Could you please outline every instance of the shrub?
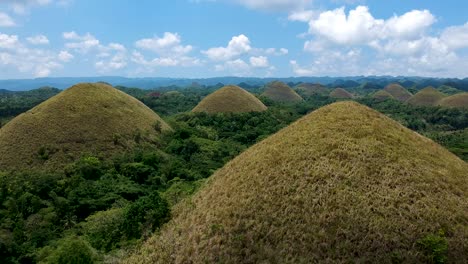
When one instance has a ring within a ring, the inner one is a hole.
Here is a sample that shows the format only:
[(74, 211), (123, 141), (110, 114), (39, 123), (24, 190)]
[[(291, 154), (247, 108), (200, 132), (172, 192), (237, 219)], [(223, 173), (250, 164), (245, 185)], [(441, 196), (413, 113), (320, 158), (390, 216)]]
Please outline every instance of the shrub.
[(418, 241), (417, 243), (423, 251), (428, 261), (428, 262), (437, 264), (441, 263), (445, 263), (447, 259), (448, 244), (445, 237), (443, 230), (439, 230), (438, 234), (430, 234), (423, 238)]

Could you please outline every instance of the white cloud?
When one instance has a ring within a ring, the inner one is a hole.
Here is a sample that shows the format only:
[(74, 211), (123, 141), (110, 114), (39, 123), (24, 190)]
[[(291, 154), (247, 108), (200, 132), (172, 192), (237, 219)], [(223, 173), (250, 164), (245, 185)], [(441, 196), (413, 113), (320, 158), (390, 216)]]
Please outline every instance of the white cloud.
[[(414, 10), (406, 13), (400, 16), (394, 16), (387, 20), (374, 18), (366, 6), (358, 6), (346, 15), (344, 7), (320, 13), (317, 18), (312, 18), (308, 21), (309, 25), (309, 33), (316, 36), (341, 45), (366, 44), (378, 40), (383, 40), (391, 38), (406, 39), (415, 39), (419, 37), (436, 21), (433, 15), (427, 10)], [(299, 13), (294, 16), (292, 14), (289, 19), (304, 21), (307, 17), (301, 17), (302, 20), (298, 19)]]
[(3, 12), (0, 12), (0, 27), (12, 27), (16, 25), (13, 19), (7, 14)]
[[(45, 6), (53, 3), (55, 1), (53, 0), (3, 0), (2, 2), (8, 5), (15, 13), (20, 14), (26, 14), (31, 7), (38, 6)], [(57, 4), (61, 5), (64, 2), (69, 2), (72, 0), (56, 0)]]
[(449, 48), (454, 49), (467, 48), (468, 46), (468, 22), (463, 25), (459, 26), (452, 26), (445, 29), (442, 33), (440, 37), (441, 41), (443, 41)]
[(99, 72), (104, 73), (122, 69), (126, 67), (127, 65), (127, 59), (125, 54), (123, 53), (117, 53), (117, 54), (113, 56), (110, 60), (106, 61), (102, 60), (98, 61), (95, 63), (95, 67), (98, 71)]
[(205, 51), (202, 51), (202, 53), (212, 60), (217, 61), (224, 61), (229, 60), (244, 54), (248, 53), (252, 48), (250, 45), (250, 41), (248, 37), (242, 34), (241, 35), (235, 36), (231, 39), (226, 47), (219, 47), (211, 48)]
[(154, 58), (150, 60), (146, 59), (144, 55), (137, 51), (133, 51), (131, 59), (133, 62), (146, 68), (147, 71), (152, 71), (152, 69), (159, 67), (168, 67), (181, 66), (185, 67), (196, 66), (203, 64), (198, 58), (188, 56), (176, 57), (160, 57)]
[(286, 55), (289, 53), (289, 50), (285, 48), (281, 48), (277, 50), (276, 48), (268, 48), (264, 50), (262, 49), (256, 49), (257, 53), (269, 55), (281, 56)]
[(156, 37), (144, 39), (139, 40), (134, 43), (136, 47), (144, 50), (148, 50), (160, 55), (164, 55), (179, 56), (184, 55), (190, 53), (194, 48), (190, 45), (185, 46), (181, 45), (181, 36), (177, 33), (165, 32), (163, 37)]
[(91, 49), (98, 48), (101, 46), (99, 40), (89, 33), (87, 33), (84, 35), (80, 35), (73, 31), (69, 32), (65, 32), (63, 33), (63, 37), (64, 39), (72, 41), (65, 44), (65, 48), (75, 50), (81, 53), (86, 53), (90, 51)]
[(308, 22), (312, 20), (316, 13), (315, 11), (311, 10), (300, 10), (292, 12), (291, 12), (288, 17), (289, 20), (293, 21)]
[(250, 57), (250, 63), (252, 67), (257, 68), (265, 68), (269, 67), (269, 62), (267, 57), (263, 56), (258, 56), (260, 57)]
[(9, 35), (0, 33), (0, 49), (14, 49), (18, 44), (18, 36), (16, 35)]
[(58, 54), (58, 58), (60, 61), (67, 62), (68, 62), (74, 58), (74, 56), (70, 53), (67, 51), (60, 51), (59, 56)]
[(251, 74), (251, 69), (250, 65), (245, 62), (245, 61), (241, 59), (237, 59), (235, 60), (231, 60), (227, 61), (222, 64), (215, 65), (215, 70), (218, 71), (226, 71), (237, 76), (247, 76)]
[(46, 36), (42, 35), (35, 35), (37, 36), (28, 37), (27, 40), (30, 43), (34, 45), (45, 45), (49, 44), (49, 40)]

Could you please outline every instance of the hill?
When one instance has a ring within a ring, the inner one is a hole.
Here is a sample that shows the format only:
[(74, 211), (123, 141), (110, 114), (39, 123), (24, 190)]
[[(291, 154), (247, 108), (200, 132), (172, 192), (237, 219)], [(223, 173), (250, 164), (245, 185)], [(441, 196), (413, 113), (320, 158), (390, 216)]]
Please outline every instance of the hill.
[(204, 98), (191, 112), (225, 113), (232, 112), (236, 113), (247, 112), (258, 112), (265, 111), (267, 108), (262, 102), (253, 95), (241, 88), (237, 86), (231, 85), (227, 85)]
[(445, 98), (440, 101), (439, 104), (440, 105), (445, 107), (464, 108), (468, 108), (468, 93), (460, 93)]
[(445, 97), (447, 96), (436, 89), (432, 87), (426, 87), (414, 95), (406, 101), (409, 104), (417, 106), (434, 106), (438, 105), (439, 101)]
[(436, 143), (404, 127), (395, 121), (371, 109), (353, 102), (340, 102), (319, 109), (250, 148), (216, 172), (196, 195), (178, 206), (173, 212), (173, 220), (126, 262), (134, 263), (389, 263), (396, 261), (403, 263), (427, 262), (424, 245), (440, 245), (441, 241), (447, 241), (449, 262), (468, 259), (468, 209), (468, 191), (467, 164)]
[(329, 93), (329, 91), (326, 86), (316, 83), (317, 84), (307, 83), (303, 83), (296, 86), (296, 90), (306, 96), (321, 95), (328, 95)]
[(296, 93), (293, 89), (286, 84), (282, 82), (278, 81), (273, 81), (265, 86), (266, 88), (262, 96), (264, 96), (274, 101), (281, 102), (298, 102), (303, 100), (301, 96)]
[(373, 98), (379, 101), (383, 101), (391, 99), (395, 99), (394, 98), (391, 94), (384, 90), (380, 90), (378, 91), (372, 95), (372, 99)]
[(352, 99), (353, 97), (353, 95), (347, 91), (342, 88), (336, 88), (330, 93), (330, 97), (338, 99)]
[(404, 102), (408, 100), (412, 95), (410, 92), (399, 84), (397, 83), (393, 83), (388, 85), (383, 89), (386, 91), (391, 94), (394, 98), (402, 102)]
[(160, 117), (138, 100), (106, 84), (81, 83), (62, 92), (12, 120), (0, 129), (0, 169), (13, 168), (56, 168), (79, 157), (83, 152), (111, 154), (116, 150), (129, 147), (135, 139), (157, 137), (159, 133), (155, 127), (158, 122), (162, 131), (170, 128)]

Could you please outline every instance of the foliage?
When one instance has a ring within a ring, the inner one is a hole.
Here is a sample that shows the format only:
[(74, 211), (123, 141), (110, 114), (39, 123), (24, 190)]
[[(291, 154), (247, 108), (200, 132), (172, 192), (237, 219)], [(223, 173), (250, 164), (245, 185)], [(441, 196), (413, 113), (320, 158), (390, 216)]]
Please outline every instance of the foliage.
[(429, 263), (439, 264), (446, 263), (447, 259), (448, 243), (445, 237), (443, 230), (441, 230), (436, 234), (430, 234), (426, 236), (418, 241), (418, 245), (420, 246), (424, 253)]

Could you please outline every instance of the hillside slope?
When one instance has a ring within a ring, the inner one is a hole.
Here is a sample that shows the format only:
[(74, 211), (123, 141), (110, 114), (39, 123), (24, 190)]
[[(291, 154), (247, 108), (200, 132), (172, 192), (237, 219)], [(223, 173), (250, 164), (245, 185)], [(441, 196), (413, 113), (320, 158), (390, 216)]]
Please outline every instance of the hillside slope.
[(409, 91), (399, 84), (397, 83), (392, 83), (394, 84), (390, 84), (385, 87), (384, 90), (391, 94), (394, 98), (402, 102), (404, 102), (408, 100), (412, 95)]
[(274, 101), (281, 102), (299, 102), (303, 100), (301, 96), (296, 93), (293, 89), (286, 84), (277, 80), (266, 85), (266, 89), (262, 95)]
[(100, 153), (109, 156), (115, 151), (128, 148), (134, 139), (145, 138), (151, 139), (158, 136), (159, 132), (155, 127), (158, 122), (161, 130), (171, 129), (160, 117), (138, 100), (108, 85), (100, 83), (82, 83), (68, 89), (15, 118), (0, 130), (0, 170), (13, 168), (17, 169), (42, 168), (58, 168), (66, 163), (74, 160), (84, 153)]
[(416, 106), (435, 106), (439, 104), (440, 100), (447, 96), (436, 89), (432, 87), (428, 87), (423, 89), (417, 93), (407, 100), (407, 103)]
[(258, 112), (265, 111), (267, 108), (262, 102), (253, 95), (241, 88), (233, 85), (229, 85), (222, 88), (209, 95), (200, 102), (191, 112), (223, 113), (230, 113), (253, 112)]
[(440, 105), (445, 107), (464, 108), (468, 108), (468, 93), (460, 93), (445, 98), (440, 101), (439, 104)]
[(340, 102), (316, 110), (291, 125), (250, 148), (215, 173), (208, 182), (194, 197), (179, 205), (173, 213), (173, 220), (151, 239), (125, 263), (375, 263), (390, 263), (395, 260), (404, 263), (428, 262), (418, 242), (438, 234), (441, 229), (445, 231), (449, 262), (459, 262), (468, 259), (468, 165), (439, 145), (375, 111), (354, 102)]
[(342, 88), (336, 88), (330, 93), (330, 97), (338, 99), (352, 99), (353, 97), (353, 95), (347, 91)]

